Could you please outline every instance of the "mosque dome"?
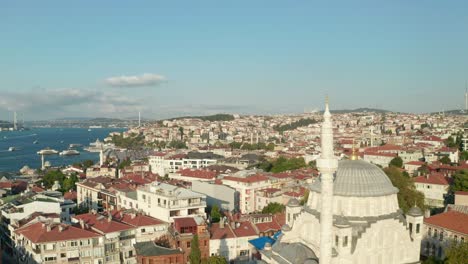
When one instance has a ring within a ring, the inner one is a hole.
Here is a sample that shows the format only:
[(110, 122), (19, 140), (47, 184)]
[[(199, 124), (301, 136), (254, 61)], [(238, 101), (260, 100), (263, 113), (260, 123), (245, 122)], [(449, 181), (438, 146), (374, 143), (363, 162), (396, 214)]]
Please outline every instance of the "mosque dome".
[(295, 198), (291, 198), (288, 203), (287, 206), (291, 206), (292, 207), (296, 206), (300, 206), (300, 202)]
[(423, 215), (422, 210), (418, 207), (417, 206), (413, 206), (408, 212), (407, 215), (416, 216), (421, 216)]
[[(338, 169), (335, 176), (334, 183), (334, 189), (333, 194), (339, 196), (366, 197), (384, 196), (398, 193), (398, 189), (394, 187), (389, 179), (382, 169), (373, 164), (360, 160), (343, 160), (338, 163)], [(312, 191), (320, 192), (320, 180), (317, 180), (311, 187)]]

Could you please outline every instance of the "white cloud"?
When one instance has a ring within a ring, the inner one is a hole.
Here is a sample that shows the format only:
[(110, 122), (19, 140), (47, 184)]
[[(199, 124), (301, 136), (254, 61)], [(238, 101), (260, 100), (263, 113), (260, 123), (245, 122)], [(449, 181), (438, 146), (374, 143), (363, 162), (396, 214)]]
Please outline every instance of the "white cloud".
[(75, 116), (115, 116), (120, 114), (127, 115), (130, 113), (136, 113), (138, 109), (142, 109), (140, 101), (125, 96), (96, 90), (68, 88), (66, 89), (40, 89), (18, 92), (7, 91), (2, 93), (0, 100), (0, 108), (9, 111), (18, 111), (25, 114), (31, 118), (49, 119), (54, 117)]
[(106, 83), (111, 86), (116, 87), (133, 87), (148, 86), (152, 86), (157, 85), (165, 81), (166, 79), (164, 76), (156, 74), (149, 73), (145, 73), (141, 75), (127, 76), (120, 76), (110, 77), (105, 80)]

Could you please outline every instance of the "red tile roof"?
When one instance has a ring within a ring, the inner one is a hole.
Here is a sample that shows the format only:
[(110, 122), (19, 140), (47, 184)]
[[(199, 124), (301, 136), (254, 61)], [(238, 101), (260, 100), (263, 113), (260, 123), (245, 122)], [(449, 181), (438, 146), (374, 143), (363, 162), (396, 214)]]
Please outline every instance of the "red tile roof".
[(76, 201), (77, 199), (77, 192), (75, 191), (70, 191), (65, 193), (64, 194), (64, 198), (69, 200), (73, 200)]
[(456, 191), (455, 194), (458, 195), (468, 195), (468, 191)]
[(404, 164), (409, 165), (421, 166), (425, 164), (425, 162), (419, 161), (411, 161)]
[(265, 176), (260, 174), (256, 174), (248, 177), (243, 178), (241, 177), (227, 176), (223, 178), (223, 180), (227, 180), (239, 182), (250, 183), (265, 181), (269, 180), (269, 178)]
[(435, 226), (441, 227), (447, 229), (464, 234), (464, 235), (468, 235), (468, 214), (452, 210), (444, 213), (438, 214), (425, 219), (424, 220), (425, 224), (429, 224)]
[[(51, 230), (47, 232), (47, 228), (40, 222), (25, 226), (24, 226), (14, 231), (17, 234), (21, 234), (29, 240), (34, 243), (43, 243), (59, 241), (70, 240), (99, 237), (100, 235), (94, 232), (69, 225), (59, 224), (45, 224), (46, 225), (50, 225)], [(61, 232), (59, 228), (59, 225), (60, 225), (64, 228)]]
[(90, 213), (85, 213), (87, 214), (83, 214), (74, 216), (74, 218), (79, 220), (83, 220), (85, 224), (87, 224), (94, 230), (96, 230), (104, 234), (115, 232), (132, 229), (133, 227), (126, 224), (124, 224), (114, 220), (109, 221), (108, 217), (103, 215)]
[(240, 226), (237, 228), (236, 228), (233, 230), (237, 237), (243, 237), (252, 236), (256, 236), (257, 234), (251, 222), (246, 221), (244, 222), (240, 222)]
[(178, 172), (181, 176), (197, 178), (204, 179), (215, 179), (218, 174), (217, 172), (208, 170), (199, 170), (185, 169), (181, 169), (183, 170), (179, 170)]
[(413, 178), (416, 183), (432, 184), (445, 185), (449, 185), (450, 183), (450, 179), (442, 174), (436, 173), (435, 173), (428, 175), (424, 176), (420, 176)]
[(211, 236), (210, 239), (227, 239), (236, 237), (232, 230), (231, 229), (226, 223), (224, 226), (224, 228), (220, 228), (219, 225), (219, 223), (213, 223), (210, 228), (210, 232)]
[(112, 214), (114, 218), (114, 220), (130, 225), (136, 227), (148, 226), (164, 224), (167, 223), (163, 221), (152, 217), (140, 214), (132, 213), (128, 213), (117, 211), (113, 211)]

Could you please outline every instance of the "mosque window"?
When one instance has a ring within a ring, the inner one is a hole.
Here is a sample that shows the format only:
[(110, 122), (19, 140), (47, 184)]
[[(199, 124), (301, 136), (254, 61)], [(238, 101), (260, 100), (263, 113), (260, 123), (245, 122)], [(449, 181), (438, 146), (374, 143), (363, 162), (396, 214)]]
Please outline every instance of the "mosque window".
[(420, 232), (420, 224), (416, 224), (416, 233), (419, 234)]
[(454, 241), (457, 242), (458, 242), (458, 236), (456, 235), (454, 235)]
[(409, 223), (409, 232), (412, 233), (413, 225), (412, 223)]
[(338, 247), (339, 242), (339, 238), (336, 234), (335, 239), (335, 246)]
[(432, 237), (437, 238), (438, 234), (438, 230), (436, 228), (434, 231), (434, 236)]
[(428, 232), (428, 236), (431, 236), (432, 234), (432, 229), (433, 228), (429, 227)]
[(441, 231), (439, 235), (439, 240), (442, 241), (443, 241), (443, 231)]
[(343, 242), (343, 247), (347, 247), (348, 245), (348, 236), (345, 236)]

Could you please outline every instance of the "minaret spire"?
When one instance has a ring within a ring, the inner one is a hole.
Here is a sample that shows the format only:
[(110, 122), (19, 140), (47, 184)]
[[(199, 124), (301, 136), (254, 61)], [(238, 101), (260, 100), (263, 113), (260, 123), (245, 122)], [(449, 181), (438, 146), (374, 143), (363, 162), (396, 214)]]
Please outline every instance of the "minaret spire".
[(320, 254), (319, 258), (320, 264), (331, 264), (332, 253), (333, 209), (333, 184), (334, 174), (338, 167), (338, 161), (334, 154), (333, 147), (333, 128), (329, 106), (329, 101), (327, 95), (324, 116), (321, 132), (321, 155), (317, 162), (317, 166), (320, 172), (321, 190), (320, 228)]

